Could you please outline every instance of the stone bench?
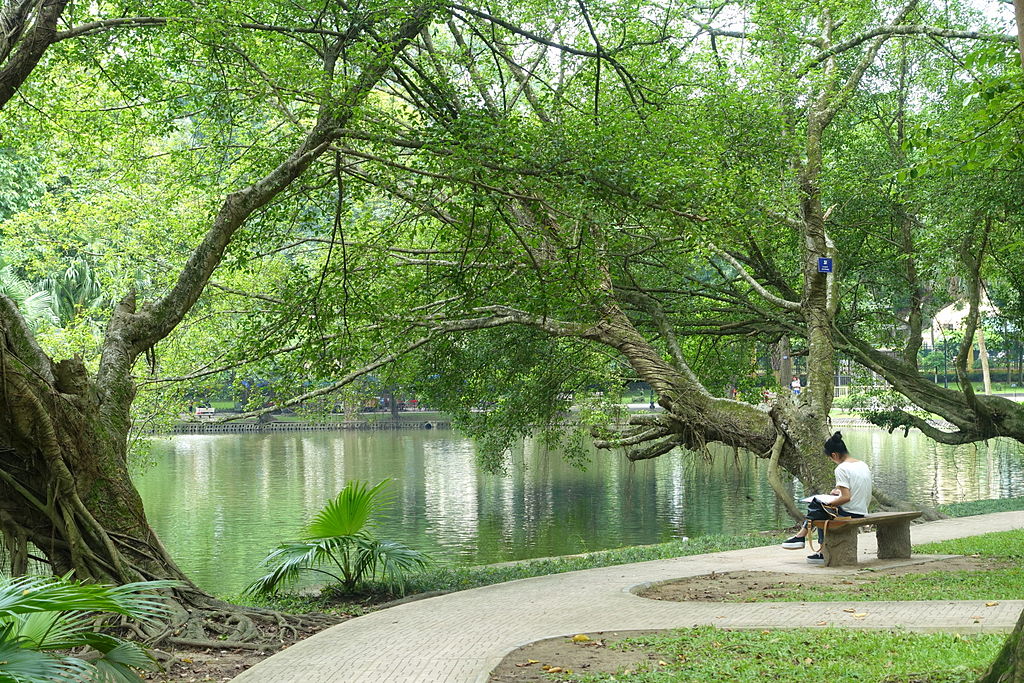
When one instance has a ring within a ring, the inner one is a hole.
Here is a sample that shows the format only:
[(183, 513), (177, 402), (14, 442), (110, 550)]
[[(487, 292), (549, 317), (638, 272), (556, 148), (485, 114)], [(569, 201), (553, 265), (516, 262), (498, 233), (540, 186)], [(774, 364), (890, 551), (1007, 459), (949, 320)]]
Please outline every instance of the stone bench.
[(910, 558), (911, 554), (910, 529), (910, 522), (924, 514), (920, 510), (906, 512), (886, 512), (868, 515), (862, 518), (841, 517), (830, 520), (816, 520), (811, 523), (813, 527), (826, 529), (822, 551), (826, 566), (854, 566), (858, 564), (858, 554), (857, 539), (860, 526), (875, 525), (877, 530), (876, 536), (879, 559)]

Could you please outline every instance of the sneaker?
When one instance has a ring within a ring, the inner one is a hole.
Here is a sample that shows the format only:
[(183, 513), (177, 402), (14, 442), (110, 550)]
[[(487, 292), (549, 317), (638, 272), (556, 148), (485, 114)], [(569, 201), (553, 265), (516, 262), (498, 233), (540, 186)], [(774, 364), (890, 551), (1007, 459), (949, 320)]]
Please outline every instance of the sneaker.
[(821, 553), (816, 553), (811, 555), (807, 556), (807, 564), (818, 565), (824, 566), (825, 560)]
[(805, 545), (805, 537), (799, 537), (795, 536), (782, 543), (781, 547), (784, 549), (789, 549), (800, 550), (804, 549)]

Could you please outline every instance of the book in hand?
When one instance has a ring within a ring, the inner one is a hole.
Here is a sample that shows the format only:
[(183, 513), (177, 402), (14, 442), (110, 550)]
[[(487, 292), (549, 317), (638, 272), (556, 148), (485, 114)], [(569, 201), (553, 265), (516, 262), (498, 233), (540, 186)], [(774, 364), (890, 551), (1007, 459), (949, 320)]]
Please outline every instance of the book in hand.
[(833, 505), (832, 501), (836, 500), (837, 496), (830, 495), (824, 494), (817, 494), (801, 499), (801, 502), (808, 503), (815, 499), (817, 499), (821, 504), (826, 505)]

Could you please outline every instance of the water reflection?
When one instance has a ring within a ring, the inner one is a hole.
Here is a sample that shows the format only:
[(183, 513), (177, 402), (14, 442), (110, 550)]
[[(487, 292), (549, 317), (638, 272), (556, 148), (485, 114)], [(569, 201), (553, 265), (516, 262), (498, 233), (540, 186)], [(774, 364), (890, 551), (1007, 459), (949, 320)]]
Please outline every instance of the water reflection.
[[(349, 481), (393, 479), (394, 510), (380, 522), (379, 534), (431, 552), (443, 562), (485, 563), (658, 542), (676, 537), (754, 531), (781, 527), (789, 522), (764, 479), (765, 462), (729, 449), (714, 450), (712, 458), (675, 452), (652, 461), (630, 464), (619, 454), (593, 451), (586, 472), (565, 465), (559, 454), (529, 441), (513, 455), (507, 477), (478, 472), (472, 443), (450, 431), (291, 433), (240, 435), (187, 435), (157, 441), (153, 450), (157, 465), (137, 479), (150, 519), (173, 555), (201, 586), (221, 594), (236, 592), (259, 573), (257, 562), (279, 542), (296, 537), (304, 522)], [(877, 430), (852, 429), (845, 432), (851, 451), (871, 464), (877, 484), (893, 495), (931, 503), (1024, 495), (1021, 454), (1015, 445), (998, 441), (955, 449), (938, 445), (913, 432), (907, 439)]]

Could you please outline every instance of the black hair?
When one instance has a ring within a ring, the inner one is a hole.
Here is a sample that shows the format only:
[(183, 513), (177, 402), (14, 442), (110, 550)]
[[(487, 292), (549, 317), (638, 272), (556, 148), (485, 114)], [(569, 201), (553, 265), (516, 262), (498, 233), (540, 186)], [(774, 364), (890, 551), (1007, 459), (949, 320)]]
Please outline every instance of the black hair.
[(829, 456), (833, 453), (837, 453), (841, 455), (848, 455), (849, 452), (842, 438), (841, 432), (837, 431), (829, 437), (824, 444), (824, 451), (827, 456)]

